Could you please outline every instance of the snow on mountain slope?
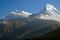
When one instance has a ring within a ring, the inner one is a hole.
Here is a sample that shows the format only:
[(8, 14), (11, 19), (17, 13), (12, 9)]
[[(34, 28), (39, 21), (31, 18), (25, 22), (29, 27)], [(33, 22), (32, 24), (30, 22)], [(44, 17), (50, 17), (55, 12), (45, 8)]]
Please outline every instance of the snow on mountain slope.
[(47, 4), (46, 7), (46, 13), (50, 14), (51, 15), (56, 15), (60, 13), (53, 5), (49, 4)]
[(47, 4), (45, 10), (44, 14), (40, 14), (39, 16), (36, 16), (36, 18), (47, 20), (51, 20), (60, 21), (60, 13), (53, 5), (49, 4)]
[[(36, 17), (36, 18), (40, 19), (49, 20), (53, 20), (60, 21), (60, 13), (53, 5), (49, 4), (48, 3), (45, 7), (44, 11), (42, 10), (43, 13), (39, 14), (33, 14), (28, 12), (22, 11), (20, 12), (16, 10), (16, 12), (10, 12), (8, 16), (1, 17), (0, 19), (5, 19), (18, 18), (31, 18), (31, 19)], [(31, 15), (33, 16), (30, 16)]]

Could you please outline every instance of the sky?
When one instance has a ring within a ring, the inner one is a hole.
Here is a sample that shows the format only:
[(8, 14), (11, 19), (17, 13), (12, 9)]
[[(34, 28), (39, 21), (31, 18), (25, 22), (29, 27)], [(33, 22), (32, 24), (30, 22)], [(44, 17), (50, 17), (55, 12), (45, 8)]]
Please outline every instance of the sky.
[(46, 4), (50, 4), (54, 5), (60, 12), (60, 0), (0, 0), (0, 17), (7, 15), (8, 15), (8, 13), (16, 10), (23, 11), (27, 11), (33, 13), (39, 13), (41, 9), (42, 10), (45, 6)]

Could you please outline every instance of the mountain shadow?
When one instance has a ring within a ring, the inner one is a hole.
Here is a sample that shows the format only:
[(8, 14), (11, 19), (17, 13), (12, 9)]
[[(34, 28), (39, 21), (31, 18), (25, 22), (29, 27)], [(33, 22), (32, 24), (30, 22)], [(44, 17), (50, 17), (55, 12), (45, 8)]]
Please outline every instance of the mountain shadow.
[[(60, 27), (59, 23), (60, 25), (60, 23), (56, 21), (52, 20), (45, 20), (39, 19), (35, 19), (33, 20), (27, 24), (25, 25), (20, 27), (20, 28), (13, 30), (12, 31), (12, 32), (7, 33), (3, 35), (1, 39), (4, 40), (22, 40), (35, 38), (39, 38), (39, 36), (42, 36), (48, 33), (49, 32), (50, 32)], [(12, 27), (13, 27), (13, 26), (12, 25)], [(16, 25), (16, 27), (17, 27), (17, 26)]]

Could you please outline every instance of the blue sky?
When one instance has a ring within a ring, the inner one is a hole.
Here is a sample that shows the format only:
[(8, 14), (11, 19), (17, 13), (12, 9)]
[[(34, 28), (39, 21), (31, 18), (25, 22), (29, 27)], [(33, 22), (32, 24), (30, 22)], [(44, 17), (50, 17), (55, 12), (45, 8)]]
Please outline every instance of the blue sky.
[(33, 13), (37, 13), (41, 11), (39, 10), (42, 10), (45, 6), (47, 3), (52, 4), (60, 11), (60, 0), (0, 0), (0, 17), (3, 16), (8, 15), (9, 12), (17, 10), (23, 11), (27, 11)]

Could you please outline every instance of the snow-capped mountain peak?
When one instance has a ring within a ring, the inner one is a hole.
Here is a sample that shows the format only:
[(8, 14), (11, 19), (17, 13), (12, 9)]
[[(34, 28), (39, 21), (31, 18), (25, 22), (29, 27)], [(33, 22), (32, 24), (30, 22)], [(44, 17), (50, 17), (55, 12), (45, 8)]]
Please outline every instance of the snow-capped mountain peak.
[(53, 6), (55, 5), (48, 4), (46, 5), (46, 9), (45, 13), (47, 13), (49, 15), (58, 15), (60, 12)]
[(49, 4), (46, 5), (46, 10), (48, 11), (53, 10), (57, 10), (53, 5)]
[(7, 16), (1, 17), (1, 19), (6, 19), (19, 18), (31, 18), (29, 17), (33, 18), (37, 18), (35, 17), (42, 19), (55, 20), (59, 20), (60, 22), (59, 18), (60, 20), (60, 13), (53, 5), (49, 4), (48, 3), (45, 7), (44, 11), (42, 10), (43, 13), (39, 14), (34, 14), (24, 11), (20, 11), (20, 13), (17, 9), (15, 12), (9, 12), (11, 13)]
[[(60, 21), (60, 13), (53, 5), (49, 4), (47, 4), (45, 8), (45, 11), (41, 14), (38, 16), (36, 16), (37, 18), (47, 20), (51, 20)], [(43, 11), (43, 10), (42, 9), (42, 11)]]

